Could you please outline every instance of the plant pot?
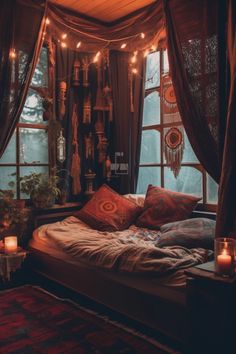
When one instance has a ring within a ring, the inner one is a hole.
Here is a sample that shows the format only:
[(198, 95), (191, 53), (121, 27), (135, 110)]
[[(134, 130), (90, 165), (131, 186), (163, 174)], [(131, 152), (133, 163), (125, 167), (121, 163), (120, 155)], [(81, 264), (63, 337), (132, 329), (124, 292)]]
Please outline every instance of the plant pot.
[(36, 207), (34, 208), (39, 208), (43, 209), (44, 208), (48, 208), (53, 206), (55, 202), (55, 198), (54, 196), (46, 195), (39, 195), (31, 198), (34, 206)]
[(16, 207), (20, 209), (24, 209), (25, 207), (25, 200), (23, 199), (16, 199), (15, 202), (14, 201)]

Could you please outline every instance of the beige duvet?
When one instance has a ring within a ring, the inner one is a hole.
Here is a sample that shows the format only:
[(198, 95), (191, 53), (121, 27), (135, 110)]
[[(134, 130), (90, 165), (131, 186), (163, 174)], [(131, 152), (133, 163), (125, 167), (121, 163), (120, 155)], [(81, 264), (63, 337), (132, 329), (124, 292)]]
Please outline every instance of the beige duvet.
[(77, 260), (85, 262), (98, 267), (109, 269), (114, 269), (125, 272), (143, 273), (148, 272), (162, 275), (169, 272), (193, 266), (197, 264), (206, 262), (209, 257), (209, 251), (199, 248), (189, 249), (178, 246), (159, 248), (155, 246), (160, 235), (159, 231), (153, 231), (136, 227), (132, 225), (129, 229), (119, 232), (103, 232), (91, 229), (90, 227), (75, 217), (72, 216), (62, 221), (42, 226), (35, 231), (40, 235), (51, 239), (61, 249)]

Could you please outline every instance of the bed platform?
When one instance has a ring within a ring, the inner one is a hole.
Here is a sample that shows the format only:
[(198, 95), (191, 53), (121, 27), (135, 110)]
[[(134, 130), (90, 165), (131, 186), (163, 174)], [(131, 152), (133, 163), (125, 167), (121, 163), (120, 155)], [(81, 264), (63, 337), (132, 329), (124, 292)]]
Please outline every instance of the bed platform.
[(179, 289), (158, 285), (158, 282), (153, 282), (147, 278), (140, 282), (140, 279), (134, 279), (128, 275), (112, 274), (108, 271), (88, 267), (82, 264), (80, 265), (65, 261), (36, 249), (31, 248), (31, 264), (34, 271), (45, 277), (88, 297), (93, 300), (145, 325), (162, 333), (182, 343), (184, 343), (186, 319), (186, 293), (184, 288)]

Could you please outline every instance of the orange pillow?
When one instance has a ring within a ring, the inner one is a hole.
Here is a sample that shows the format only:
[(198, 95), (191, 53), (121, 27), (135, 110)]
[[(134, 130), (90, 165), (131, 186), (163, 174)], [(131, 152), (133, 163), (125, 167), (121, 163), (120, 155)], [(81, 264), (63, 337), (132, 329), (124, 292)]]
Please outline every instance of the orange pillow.
[(134, 202), (127, 199), (123, 197), (106, 185), (104, 184), (98, 189), (90, 200), (86, 203), (84, 207), (75, 214), (73, 214), (91, 227), (98, 230), (105, 231), (118, 231), (126, 229), (132, 224), (134, 220), (137, 216), (143, 209)]
[(164, 224), (171, 222), (182, 220), (189, 218), (197, 203), (201, 198), (190, 195), (172, 191), (159, 187), (149, 185), (148, 188), (144, 204), (144, 209), (143, 211), (136, 221), (136, 225), (141, 227), (145, 227), (153, 229), (158, 229)]

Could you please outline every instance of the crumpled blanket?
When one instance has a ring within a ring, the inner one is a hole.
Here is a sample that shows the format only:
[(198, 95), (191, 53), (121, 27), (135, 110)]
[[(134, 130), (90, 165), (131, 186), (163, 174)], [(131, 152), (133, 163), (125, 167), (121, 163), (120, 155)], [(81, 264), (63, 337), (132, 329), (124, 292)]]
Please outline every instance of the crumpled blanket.
[(127, 230), (115, 232), (109, 232), (99, 231), (92, 229), (87, 225), (75, 217), (72, 216), (59, 222), (42, 226), (36, 232), (42, 233), (47, 237), (54, 241), (61, 249), (77, 259), (101, 268), (112, 269), (126, 272), (139, 273), (144, 273), (148, 272), (162, 275), (169, 272), (190, 267), (207, 261), (212, 252), (201, 248), (188, 249), (180, 246), (175, 246), (160, 248), (156, 246), (160, 235), (159, 231), (150, 230), (137, 227), (133, 225)]

